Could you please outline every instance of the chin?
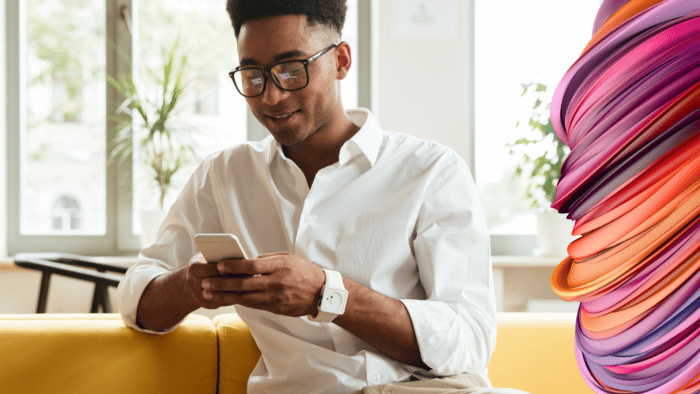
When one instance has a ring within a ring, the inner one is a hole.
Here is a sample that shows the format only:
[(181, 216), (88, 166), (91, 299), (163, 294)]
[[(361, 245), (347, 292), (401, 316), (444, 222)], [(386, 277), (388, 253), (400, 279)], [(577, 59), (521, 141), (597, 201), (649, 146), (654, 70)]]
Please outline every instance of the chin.
[(271, 131), (268, 129), (273, 136), (281, 145), (286, 146), (292, 146), (298, 144), (306, 139), (299, 132), (291, 130), (283, 130)]

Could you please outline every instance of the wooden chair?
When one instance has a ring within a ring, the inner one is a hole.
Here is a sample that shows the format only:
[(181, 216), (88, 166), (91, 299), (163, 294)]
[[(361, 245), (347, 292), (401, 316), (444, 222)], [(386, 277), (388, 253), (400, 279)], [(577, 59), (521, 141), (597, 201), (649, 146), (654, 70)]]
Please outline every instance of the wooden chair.
[(97, 262), (89, 257), (69, 254), (51, 253), (23, 253), (14, 256), (15, 264), (20, 267), (42, 271), (42, 276), (37, 307), (37, 313), (45, 313), (50, 283), (51, 275), (54, 274), (95, 283), (95, 287), (91, 309), (92, 314), (98, 312), (101, 307), (102, 313), (110, 313), (111, 311), (108, 289), (110, 286), (117, 287), (122, 277), (112, 273), (124, 274), (128, 268), (120, 266)]

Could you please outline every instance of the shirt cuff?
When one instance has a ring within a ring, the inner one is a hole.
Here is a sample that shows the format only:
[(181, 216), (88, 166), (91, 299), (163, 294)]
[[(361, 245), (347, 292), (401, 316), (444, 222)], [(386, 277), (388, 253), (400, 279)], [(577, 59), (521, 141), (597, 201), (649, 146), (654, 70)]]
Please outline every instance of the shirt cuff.
[(150, 330), (140, 327), (137, 323), (137, 312), (139, 303), (144, 291), (150, 282), (159, 276), (166, 274), (168, 270), (162, 267), (142, 265), (137, 265), (130, 269), (120, 283), (118, 287), (118, 307), (123, 321), (126, 326), (141, 332), (158, 335), (166, 334), (176, 329), (181, 323), (180, 321), (172, 327), (163, 331), (156, 331)]
[[(490, 330), (487, 316), (481, 319), (470, 317), (467, 311), (463, 310), (467, 306), (456, 303), (426, 300), (408, 300), (401, 300), (407, 309), (411, 319), (423, 362), (432, 369), (426, 375), (439, 376), (447, 376), (464, 373), (476, 373), (483, 375), (490, 357), (491, 350), (495, 347), (495, 326)], [(473, 311), (472, 315), (477, 315), (479, 311)]]

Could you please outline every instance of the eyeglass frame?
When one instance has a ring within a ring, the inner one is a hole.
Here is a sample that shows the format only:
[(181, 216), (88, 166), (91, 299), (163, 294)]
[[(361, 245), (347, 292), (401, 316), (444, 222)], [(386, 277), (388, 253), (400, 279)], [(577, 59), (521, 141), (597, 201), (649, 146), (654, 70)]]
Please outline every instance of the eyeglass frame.
[[(317, 53), (306, 59), (296, 60), (288, 60), (277, 63), (268, 67), (252, 67), (242, 68), (238, 66), (233, 70), (229, 72), (229, 76), (237, 90), (241, 95), (247, 98), (258, 97), (264, 94), (267, 84), (267, 75), (269, 74), (271, 79), (280, 90), (287, 91), (296, 91), (305, 88), (310, 83), (310, 78), (308, 68), (309, 64), (310, 64), (332, 49), (338, 46), (338, 44), (332, 44)], [(302, 87), (291, 89), (287, 89), (281, 86), (280, 82), (274, 76), (271, 72), (272, 68), (279, 66), (280, 64), (291, 63), (293, 62), (301, 62), (304, 66), (306, 77), (306, 84)], [(259, 94), (253, 95), (245, 95), (237, 85), (234, 77), (235, 73), (245, 70), (249, 70), (251, 69), (260, 69), (263, 73), (263, 88)]]

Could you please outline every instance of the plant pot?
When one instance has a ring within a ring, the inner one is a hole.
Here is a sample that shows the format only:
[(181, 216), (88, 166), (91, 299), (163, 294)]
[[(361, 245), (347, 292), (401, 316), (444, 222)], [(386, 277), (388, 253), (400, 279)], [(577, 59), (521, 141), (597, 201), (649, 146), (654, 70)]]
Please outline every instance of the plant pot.
[(141, 247), (144, 248), (153, 242), (156, 238), (160, 226), (167, 214), (167, 210), (140, 210), (141, 232), (140, 239), (141, 243)]
[(548, 210), (536, 214), (538, 233), (537, 239), (538, 243), (538, 247), (532, 252), (537, 256), (548, 256), (563, 257), (567, 256), (567, 247), (576, 237), (572, 235), (574, 222), (567, 219), (565, 215), (559, 213), (554, 210)]

